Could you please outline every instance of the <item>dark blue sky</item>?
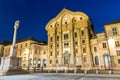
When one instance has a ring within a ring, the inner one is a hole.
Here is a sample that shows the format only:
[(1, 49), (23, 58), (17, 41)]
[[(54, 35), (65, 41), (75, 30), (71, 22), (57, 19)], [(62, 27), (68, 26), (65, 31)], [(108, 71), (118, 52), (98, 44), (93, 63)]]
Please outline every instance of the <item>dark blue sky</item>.
[(103, 31), (104, 30), (103, 28), (104, 24), (118, 20), (120, 20), (120, 0), (0, 0), (0, 41), (5, 40), (12, 40), (13, 34), (13, 28), (15, 20), (19, 19), (20, 21), (20, 25), (18, 30), (17, 39), (23, 39), (29, 37), (33, 37), (39, 40), (43, 41), (47, 41), (47, 33), (45, 29), (45, 26), (48, 22), (50, 20), (56, 16), (63, 8), (66, 8), (73, 11), (81, 11), (85, 13), (91, 18), (94, 25), (95, 32), (98, 33)]

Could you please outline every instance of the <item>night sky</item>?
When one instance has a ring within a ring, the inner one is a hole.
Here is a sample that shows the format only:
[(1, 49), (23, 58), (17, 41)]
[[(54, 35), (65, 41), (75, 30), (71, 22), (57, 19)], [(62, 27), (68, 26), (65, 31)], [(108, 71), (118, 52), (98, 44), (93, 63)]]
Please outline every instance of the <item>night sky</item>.
[(33, 37), (41, 41), (47, 41), (47, 33), (45, 29), (45, 27), (49, 20), (50, 20), (53, 18), (64, 8), (68, 9), (72, 11), (81, 11), (87, 14), (91, 19), (93, 24), (94, 24), (94, 28), (96, 33), (103, 32), (104, 28), (104, 24), (118, 20), (120, 20), (120, 0), (0, 0), (0, 41), (4, 40), (8, 40), (12, 41), (13, 33), (14, 27), (13, 29), (14, 23), (15, 21), (19, 19), (20, 21), (20, 25), (18, 30), (17, 39), (17, 40), (24, 39), (29, 37)]

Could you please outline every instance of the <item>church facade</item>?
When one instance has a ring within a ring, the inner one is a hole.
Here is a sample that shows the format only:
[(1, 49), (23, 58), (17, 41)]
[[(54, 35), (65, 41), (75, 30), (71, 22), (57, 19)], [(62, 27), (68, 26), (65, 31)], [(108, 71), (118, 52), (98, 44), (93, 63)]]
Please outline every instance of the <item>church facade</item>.
[(104, 28), (104, 32), (103, 32), (96, 34), (95, 34), (92, 23), (90, 19), (85, 13), (81, 12), (73, 12), (66, 9), (63, 9), (56, 17), (49, 21), (46, 27), (48, 38), (48, 48), (47, 67), (49, 69), (54, 69), (58, 70), (65, 69), (74, 69), (78, 68), (83, 69), (111, 69), (109, 68), (119, 69), (120, 67), (120, 21), (105, 24)]
[(85, 13), (81, 12), (73, 12), (66, 9), (63, 9), (54, 19), (50, 20), (46, 26), (46, 29), (48, 33), (48, 59), (47, 64), (48, 68), (55, 69), (63, 69), (67, 68), (74, 69), (75, 67), (86, 68), (92, 68), (93, 64), (92, 55), (90, 44), (90, 39), (95, 37), (95, 35), (92, 24), (89, 18)]

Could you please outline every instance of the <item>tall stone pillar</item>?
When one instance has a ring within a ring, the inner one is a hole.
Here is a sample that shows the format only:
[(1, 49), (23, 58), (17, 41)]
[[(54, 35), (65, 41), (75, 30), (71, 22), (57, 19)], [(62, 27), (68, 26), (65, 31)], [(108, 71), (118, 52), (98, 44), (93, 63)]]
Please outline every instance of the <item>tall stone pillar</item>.
[[(8, 57), (2, 57), (0, 68), (0, 75), (7, 75), (9, 73), (10, 75), (11, 72), (9, 71), (15, 70), (13, 71), (20, 69), (21, 67), (20, 68), (21, 58), (17, 58), (16, 55), (16, 50), (15, 46), (16, 40), (17, 30), (19, 26), (19, 21), (16, 21), (14, 27), (14, 32), (13, 43), (11, 47), (10, 54)], [(17, 74), (17, 72), (14, 73)]]
[(80, 35), (81, 31), (79, 28), (77, 32), (78, 32), (78, 54), (79, 60), (78, 58), (79, 61), (79, 63), (82, 67), (82, 55), (81, 44), (82, 46), (81, 41), (81, 33)]
[(10, 56), (16, 56), (16, 49), (15, 45), (16, 41), (17, 30), (19, 26), (19, 21), (16, 21), (14, 27), (14, 31), (13, 42), (11, 48), (9, 57)]
[(70, 55), (71, 53), (70, 60), (70, 65), (74, 65), (74, 41), (73, 30), (71, 30), (70, 33), (70, 47), (71, 48), (70, 51), (71, 49), (70, 53), (71, 51)]
[(86, 38), (86, 42), (87, 50), (86, 48), (87, 56), (87, 64), (89, 64), (88, 68), (92, 67), (93, 64), (92, 59), (92, 54), (90, 48), (90, 42), (89, 35), (90, 37), (89, 33), (89, 29), (88, 31), (89, 25), (88, 27), (86, 26), (85, 25)]

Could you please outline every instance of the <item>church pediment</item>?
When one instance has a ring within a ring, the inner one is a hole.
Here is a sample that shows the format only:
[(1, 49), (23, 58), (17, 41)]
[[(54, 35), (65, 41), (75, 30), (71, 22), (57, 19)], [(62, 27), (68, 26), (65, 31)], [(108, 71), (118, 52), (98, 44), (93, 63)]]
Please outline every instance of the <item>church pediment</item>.
[(48, 28), (55, 29), (55, 27), (61, 26), (65, 24), (68, 24), (75, 21), (79, 21), (82, 20), (80, 21), (84, 20), (88, 20), (88, 17), (85, 13), (81, 12), (73, 12), (69, 10), (65, 9), (63, 9), (56, 17), (49, 21), (47, 25), (46, 26), (46, 30), (50, 29)]

